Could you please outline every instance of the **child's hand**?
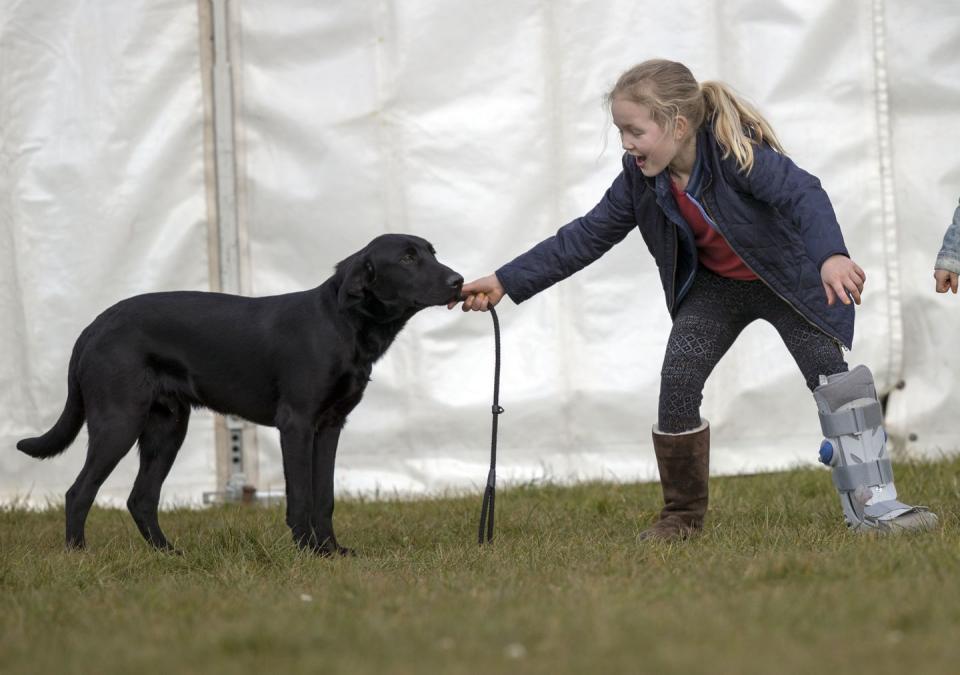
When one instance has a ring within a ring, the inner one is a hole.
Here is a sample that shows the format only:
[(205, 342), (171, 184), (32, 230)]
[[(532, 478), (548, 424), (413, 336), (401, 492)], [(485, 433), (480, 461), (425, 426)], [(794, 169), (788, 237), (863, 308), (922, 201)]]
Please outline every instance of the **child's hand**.
[(851, 295), (856, 304), (861, 304), (861, 295), (865, 281), (865, 273), (857, 264), (847, 257), (839, 254), (832, 256), (825, 261), (821, 267), (820, 273), (828, 304), (831, 307), (838, 298), (844, 304), (850, 305)]
[[(462, 289), (462, 295), (463, 301), (462, 310), (466, 312), (471, 310), (476, 311), (486, 311), (497, 304), (505, 294), (505, 290), (494, 273), (464, 285)], [(453, 302), (448, 304), (448, 309), (453, 309), (457, 303)]]
[(958, 291), (958, 274), (945, 269), (936, 269), (934, 275), (936, 282), (936, 292), (941, 293), (946, 293), (949, 289), (956, 295)]

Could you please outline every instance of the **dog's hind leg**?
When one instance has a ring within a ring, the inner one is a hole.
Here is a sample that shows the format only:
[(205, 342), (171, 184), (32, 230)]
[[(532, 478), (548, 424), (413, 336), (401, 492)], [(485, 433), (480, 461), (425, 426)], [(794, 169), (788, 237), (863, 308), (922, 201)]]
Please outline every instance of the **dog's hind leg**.
[(128, 403), (123, 406), (118, 406), (110, 413), (105, 415), (102, 410), (88, 412), (89, 445), (86, 461), (76, 480), (66, 494), (65, 506), (66, 514), (66, 547), (81, 549), (85, 547), (84, 527), (87, 516), (100, 487), (119, 462), (131, 448), (141, 431), (144, 421), (144, 412), (134, 403)]
[(139, 437), (140, 469), (127, 503), (128, 508), (139, 530), (148, 543), (159, 550), (176, 552), (161, 530), (158, 519), (158, 508), (162, 483), (167, 476), (186, 435), (190, 414), (190, 406), (176, 401), (168, 404), (155, 403), (151, 408), (142, 432)]

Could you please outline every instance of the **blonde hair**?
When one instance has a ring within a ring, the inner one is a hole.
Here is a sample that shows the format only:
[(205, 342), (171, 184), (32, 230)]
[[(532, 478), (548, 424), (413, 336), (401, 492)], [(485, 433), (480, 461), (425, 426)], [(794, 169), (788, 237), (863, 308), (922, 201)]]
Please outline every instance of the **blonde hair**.
[(679, 116), (685, 117), (694, 133), (706, 122), (711, 122), (716, 137), (724, 151), (723, 159), (733, 155), (740, 170), (745, 174), (749, 174), (754, 162), (753, 145), (765, 142), (777, 152), (786, 154), (771, 126), (755, 107), (736, 94), (729, 86), (717, 81), (698, 83), (689, 69), (681, 63), (655, 58), (638, 64), (622, 74), (614, 87), (605, 98), (608, 105), (621, 98), (647, 107), (654, 122), (667, 129), (674, 129)]

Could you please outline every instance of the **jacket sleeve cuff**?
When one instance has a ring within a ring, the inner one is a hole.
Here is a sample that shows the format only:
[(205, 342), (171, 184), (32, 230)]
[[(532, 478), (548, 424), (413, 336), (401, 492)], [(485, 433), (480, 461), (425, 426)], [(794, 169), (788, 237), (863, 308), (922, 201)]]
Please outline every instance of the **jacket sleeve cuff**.
[(936, 258), (935, 269), (942, 269), (954, 273), (960, 274), (960, 260), (950, 255), (941, 254)]
[(519, 305), (534, 294), (520, 288), (511, 272), (509, 263), (494, 271), (495, 275), (504, 289), (506, 294), (514, 303)]
[(820, 270), (825, 262), (831, 257), (837, 255), (841, 255), (845, 257), (850, 258), (849, 253), (844, 249), (842, 250), (835, 250), (825, 254), (820, 257), (819, 261), (817, 261), (817, 269)]

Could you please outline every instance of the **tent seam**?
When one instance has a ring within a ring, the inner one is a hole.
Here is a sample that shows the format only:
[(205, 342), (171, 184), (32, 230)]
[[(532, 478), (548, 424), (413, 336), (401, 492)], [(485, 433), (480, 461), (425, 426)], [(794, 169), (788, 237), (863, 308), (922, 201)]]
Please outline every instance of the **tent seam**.
[(875, 91), (876, 136), (880, 176), (882, 245), (884, 256), (887, 287), (889, 340), (887, 376), (882, 389), (888, 391), (902, 380), (904, 366), (902, 304), (900, 265), (898, 250), (898, 232), (892, 171), (891, 140), (887, 62), (883, 0), (873, 0), (872, 5), (874, 79)]

